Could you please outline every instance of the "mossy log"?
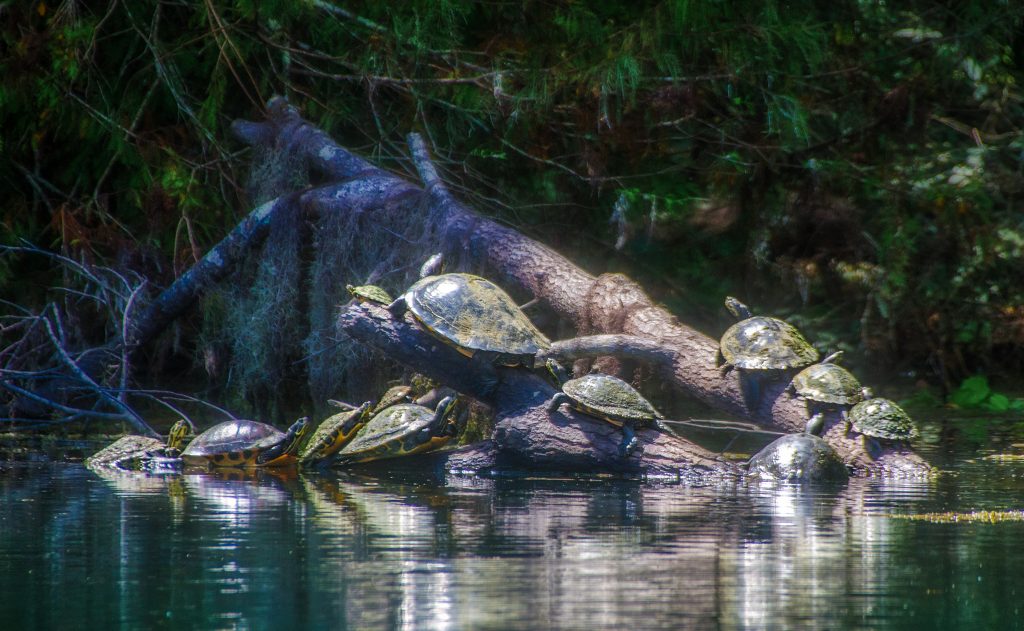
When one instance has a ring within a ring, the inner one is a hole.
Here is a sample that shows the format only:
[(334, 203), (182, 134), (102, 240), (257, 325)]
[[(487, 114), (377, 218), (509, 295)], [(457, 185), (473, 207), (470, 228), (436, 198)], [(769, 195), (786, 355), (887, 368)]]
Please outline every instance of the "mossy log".
[[(281, 199), (260, 208), (269, 213), (284, 204), (298, 204), (304, 213), (373, 213), (373, 227), (385, 231), (404, 213), (422, 211), (424, 201), (440, 223), (444, 245), (450, 258), (487, 275), (500, 285), (533, 296), (572, 325), (580, 336), (620, 335), (635, 340), (604, 351), (652, 361), (672, 387), (725, 413), (782, 432), (801, 432), (808, 417), (803, 403), (785, 392), (785, 380), (765, 384), (759, 404), (751, 410), (744, 403), (736, 370), (723, 376), (716, 365), (718, 340), (688, 327), (648, 297), (639, 285), (621, 274), (591, 275), (543, 244), (468, 210), (447, 192), (418, 136), (410, 136), (411, 153), (425, 185), (424, 189), (375, 166), (333, 142), (324, 132), (303, 120), (285, 100), (278, 98), (269, 101), (266, 122), (236, 122), (233, 128), (238, 137), (251, 144), (296, 148), (310, 167), (332, 183)], [(550, 416), (541, 408), (550, 387), (532, 376), (511, 376), (492, 402), (499, 417), (496, 439), (501, 450), (509, 449), (540, 467), (567, 462), (607, 466), (616, 428), (589, 422), (583, 425), (575, 415)], [(856, 472), (872, 475), (925, 476), (932, 471), (927, 463), (907, 447), (889, 447), (873, 459), (859, 439), (848, 437), (838, 414), (827, 417), (824, 437)], [(408, 346), (386, 333), (395, 324), (373, 308), (351, 307), (341, 324), (352, 335), (385, 351), (392, 357), (429, 374), (428, 365), (435, 360), (434, 346)], [(138, 345), (146, 342), (189, 305), (185, 296), (196, 296), (207, 286), (186, 275), (157, 298), (139, 326)], [(565, 438), (563, 453), (547, 453), (545, 444), (530, 445), (530, 437), (553, 428), (588, 428), (575, 438)], [(234, 250), (216, 247), (198, 265), (224, 270), (230, 267)], [(454, 370), (447, 373), (448, 384), (469, 395), (478, 391), (460, 382), (473, 379)], [(656, 458), (651, 447), (669, 439), (643, 434), (645, 458)], [(681, 456), (700, 462), (711, 456), (687, 449)], [(213, 282), (219, 275), (203, 276), (203, 283)], [(372, 323), (376, 333), (359, 332)]]

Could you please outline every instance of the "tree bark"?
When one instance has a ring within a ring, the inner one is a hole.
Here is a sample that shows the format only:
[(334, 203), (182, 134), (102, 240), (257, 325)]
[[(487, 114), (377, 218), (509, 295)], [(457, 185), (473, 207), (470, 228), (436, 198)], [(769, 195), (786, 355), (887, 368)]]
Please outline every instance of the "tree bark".
[[(735, 370), (723, 376), (716, 365), (718, 341), (678, 322), (672, 314), (652, 301), (635, 282), (620, 274), (592, 276), (546, 246), (472, 212), (451, 197), (431, 163), (422, 139), (413, 134), (409, 140), (413, 159), (426, 186), (426, 202), (442, 228), (443, 242), (450, 259), (483, 273), (500, 285), (532, 295), (575, 327), (578, 335), (623, 334), (644, 340), (662, 375), (676, 389), (730, 415), (782, 432), (802, 432), (807, 416), (804, 404), (784, 392), (788, 378), (766, 383), (759, 404), (751, 410), (745, 406)], [(375, 229), (388, 230), (401, 213), (416, 212), (417, 204), (404, 203), (413, 197), (422, 203), (423, 189), (380, 169), (339, 146), (316, 127), (302, 120), (295, 109), (279, 98), (268, 103), (268, 120), (262, 123), (236, 122), (233, 130), (246, 142), (296, 147), (310, 166), (329, 179), (340, 183), (309, 190), (297, 196), (304, 212), (373, 212)], [(570, 414), (563, 423), (543, 412), (528, 414), (520, 404), (505, 399), (492, 401), (501, 418), (495, 440), (502, 450), (509, 449), (536, 464), (553, 465), (570, 456), (546, 451), (547, 447), (529, 443), (537, 427), (578, 428), (579, 419)], [(906, 447), (887, 447), (879, 458), (872, 458), (859, 441), (847, 437), (837, 414), (827, 417), (824, 436), (846, 462), (861, 474), (925, 476), (932, 472), (926, 462)], [(375, 322), (380, 332), (387, 328), (374, 309), (352, 308), (340, 323), (353, 337), (383, 348), (374, 338), (382, 333), (359, 335), (361, 323)], [(565, 445), (602, 454), (614, 442), (610, 437), (615, 428), (599, 426), (579, 440), (565, 436)], [(420, 369), (428, 352), (402, 359), (407, 353), (417, 354), (417, 348), (388, 343), (389, 355)], [(462, 392), (477, 392), (472, 375), (452, 373), (449, 385)], [(574, 465), (609, 463), (604, 455), (571, 454)], [(517, 392), (533, 405), (543, 402), (526, 388), (517, 391), (509, 386), (499, 392)], [(644, 444), (657, 452), (662, 448), (657, 439), (645, 433)], [(651, 461), (652, 471), (661, 463)], [(174, 285), (163, 294), (176, 292)]]

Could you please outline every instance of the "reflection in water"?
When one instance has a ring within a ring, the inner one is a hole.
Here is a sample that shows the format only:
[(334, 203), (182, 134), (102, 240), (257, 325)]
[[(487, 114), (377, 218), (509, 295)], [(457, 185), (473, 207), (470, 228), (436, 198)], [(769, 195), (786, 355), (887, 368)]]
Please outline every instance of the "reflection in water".
[(540, 628), (798, 628), (887, 626), (1009, 628), (1020, 622), (1017, 600), (1024, 589), (1022, 523), (952, 525), (893, 519), (888, 515), (953, 509), (1012, 509), (1007, 498), (1020, 497), (1023, 463), (1011, 480), (962, 476), (921, 484), (858, 480), (834, 489), (769, 484), (704, 487), (660, 486), (618, 481), (450, 479), (446, 485), (357, 477), (347, 473), (283, 477), (268, 472), (167, 475), (129, 474), (99, 477), (76, 465), (18, 469), (0, 477), (0, 615), (10, 628), (77, 626), (263, 628), (535, 629)]

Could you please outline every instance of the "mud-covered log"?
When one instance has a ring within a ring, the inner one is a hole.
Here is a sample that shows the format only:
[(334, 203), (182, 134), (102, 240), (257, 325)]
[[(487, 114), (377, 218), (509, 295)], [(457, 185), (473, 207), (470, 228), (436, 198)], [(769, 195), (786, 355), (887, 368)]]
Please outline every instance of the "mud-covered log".
[[(353, 304), (340, 315), (339, 326), (352, 337), (379, 350), (389, 357), (490, 406), (495, 411), (494, 456), (503, 458), (504, 464), (529, 469), (596, 472), (607, 471), (689, 479), (735, 474), (736, 468), (713, 453), (694, 444), (649, 428), (638, 430), (639, 445), (627, 460), (618, 455), (623, 432), (606, 422), (578, 413), (566, 406), (549, 413), (545, 405), (557, 391), (543, 377), (526, 369), (483, 366), (467, 358), (414, 324), (409, 314), (400, 319), (381, 307), (369, 304)], [(448, 468), (481, 468), (483, 448), (456, 454)]]

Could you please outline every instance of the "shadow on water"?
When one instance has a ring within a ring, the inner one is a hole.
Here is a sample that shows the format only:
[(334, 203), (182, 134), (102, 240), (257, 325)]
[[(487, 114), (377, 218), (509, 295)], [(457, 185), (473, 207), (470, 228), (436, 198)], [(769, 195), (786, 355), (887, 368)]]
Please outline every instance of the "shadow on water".
[(985, 430), (984, 440), (966, 441), (975, 421), (954, 418), (934, 422), (921, 442), (932, 461), (957, 464), (934, 481), (916, 482), (856, 479), (835, 488), (728, 481), (708, 486), (658, 485), (607, 479), (547, 478), (491, 479), (456, 477), (427, 482), (412, 472), (330, 472), (318, 474), (231, 471), (162, 475), (91, 472), (76, 464), (13, 463), (0, 479), (0, 618), (8, 628), (153, 628), (405, 628), (428, 629), (646, 628), (1012, 628), (1024, 626), (1019, 604), (1024, 588), (1024, 522), (949, 523), (899, 518), (950, 511), (1010, 511), (1024, 509), (1024, 443), (1014, 431)]

